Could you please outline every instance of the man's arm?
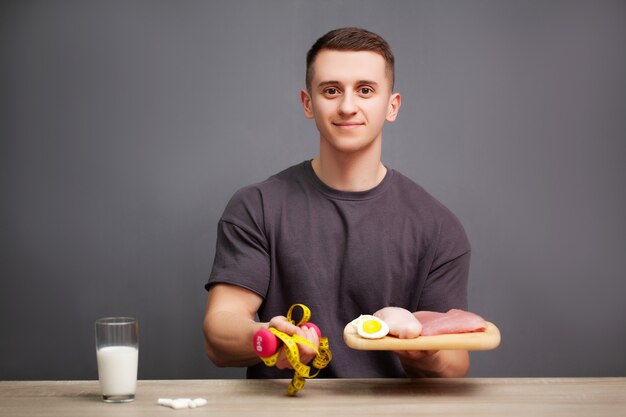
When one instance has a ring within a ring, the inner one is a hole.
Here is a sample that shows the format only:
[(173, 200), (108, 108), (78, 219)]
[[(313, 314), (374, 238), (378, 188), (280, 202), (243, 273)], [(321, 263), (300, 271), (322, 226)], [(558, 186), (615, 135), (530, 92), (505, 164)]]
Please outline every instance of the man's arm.
[(439, 350), (437, 351), (396, 351), (403, 367), (409, 377), (464, 377), (469, 369), (469, 355), (467, 351), (463, 350)]
[[(319, 345), (317, 335), (313, 329), (302, 329), (287, 321), (285, 317), (279, 316), (272, 318), (269, 323), (259, 323), (254, 320), (258, 309), (264, 299), (257, 294), (244, 288), (233, 285), (223, 284), (215, 284), (209, 291), (203, 327), (207, 355), (215, 365), (220, 367), (251, 366), (261, 361), (253, 348), (252, 340), (255, 332), (263, 328), (273, 327), (283, 332), (291, 335), (296, 333), (312, 342), (315, 346)], [(315, 357), (315, 352), (310, 348), (299, 346), (301, 361), (305, 364)], [(277, 368), (282, 369), (291, 367), (282, 351), (277, 360)]]
[(251, 341), (255, 332), (262, 328), (268, 328), (267, 323), (260, 323), (255, 321), (255, 315), (262, 302), (262, 297), (253, 292), (238, 286), (222, 284), (215, 284), (209, 290), (203, 326), (205, 342), (205, 348), (208, 356), (215, 365), (220, 367), (231, 366), (251, 366), (260, 361), (253, 348)]

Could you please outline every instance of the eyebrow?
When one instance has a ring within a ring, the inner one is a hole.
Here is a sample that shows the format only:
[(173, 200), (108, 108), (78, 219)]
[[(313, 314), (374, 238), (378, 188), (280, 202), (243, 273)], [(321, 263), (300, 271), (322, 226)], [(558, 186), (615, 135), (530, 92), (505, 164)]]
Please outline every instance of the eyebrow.
[[(322, 88), (328, 86), (333, 86), (342, 84), (338, 81), (334, 80), (329, 80), (327, 81), (323, 81), (318, 84), (317, 88)], [(372, 80), (359, 80), (354, 83), (360, 85), (365, 84), (374, 86), (378, 86), (378, 83)]]

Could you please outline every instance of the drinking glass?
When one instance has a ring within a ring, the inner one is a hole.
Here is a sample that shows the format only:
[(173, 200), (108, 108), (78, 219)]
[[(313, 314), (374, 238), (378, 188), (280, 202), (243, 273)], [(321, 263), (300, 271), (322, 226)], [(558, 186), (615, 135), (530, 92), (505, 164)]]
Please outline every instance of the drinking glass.
[(99, 381), (103, 401), (109, 403), (130, 402), (134, 400), (136, 391), (138, 360), (138, 320), (130, 317), (108, 317), (99, 319), (95, 321), (96, 343), (96, 349)]

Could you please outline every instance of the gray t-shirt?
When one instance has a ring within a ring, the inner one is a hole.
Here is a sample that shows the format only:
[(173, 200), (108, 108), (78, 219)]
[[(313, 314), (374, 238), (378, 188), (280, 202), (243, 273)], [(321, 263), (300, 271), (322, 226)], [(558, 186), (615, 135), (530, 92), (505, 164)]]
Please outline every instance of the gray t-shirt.
[[(407, 375), (392, 352), (360, 351), (349, 349), (343, 342), (343, 329), (347, 323), (362, 314), (371, 314), (384, 306), (398, 306), (412, 311), (427, 310), (444, 312), (452, 308), (467, 309), (467, 285), (470, 255), (470, 246), (461, 224), (454, 215), (420, 186), (396, 171), (389, 169), (382, 182), (368, 191), (358, 192), (338, 191), (327, 186), (316, 176), (309, 160), (289, 168), (260, 183), (240, 189), (230, 200), (219, 223), (215, 260), (206, 289), (217, 283), (226, 283), (246, 288), (260, 295), (264, 300), (258, 312), (260, 321), (268, 321), (274, 316), (285, 315), (292, 304), (301, 303), (309, 307), (312, 314), (311, 321), (319, 326), (324, 336), (328, 336), (333, 358), (320, 377), (403, 377)], [(293, 371), (270, 368), (261, 363), (248, 369), (248, 378), (291, 378)]]

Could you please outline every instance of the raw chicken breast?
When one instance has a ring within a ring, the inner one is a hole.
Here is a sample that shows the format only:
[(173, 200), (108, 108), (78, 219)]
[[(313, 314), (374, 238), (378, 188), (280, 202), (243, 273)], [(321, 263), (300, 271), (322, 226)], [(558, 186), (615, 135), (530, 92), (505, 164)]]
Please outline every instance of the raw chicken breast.
[(422, 324), (422, 328), (421, 335), (427, 336), (432, 335), (459, 333), (464, 333), (478, 331), (485, 331), (487, 324), (480, 316), (473, 313), (456, 309), (450, 309), (447, 313), (443, 313), (428, 311), (420, 311), (412, 313)]
[(389, 333), (392, 335), (402, 339), (415, 338), (420, 335), (422, 328), (420, 321), (408, 310), (398, 307), (386, 307), (377, 311), (373, 315), (384, 321), (389, 327)]

